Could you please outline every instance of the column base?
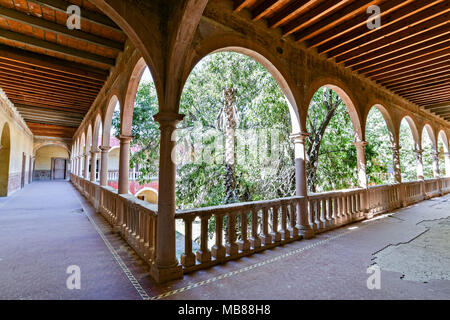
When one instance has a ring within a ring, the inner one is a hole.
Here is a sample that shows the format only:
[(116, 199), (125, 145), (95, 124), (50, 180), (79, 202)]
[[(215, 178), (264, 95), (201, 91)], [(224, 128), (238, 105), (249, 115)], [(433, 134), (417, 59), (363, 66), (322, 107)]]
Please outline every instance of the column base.
[(305, 239), (310, 239), (315, 237), (315, 233), (313, 229), (309, 228), (306, 228), (302, 226), (297, 226), (297, 228), (299, 231), (299, 235), (300, 235)]
[(183, 277), (183, 273), (182, 266), (180, 265), (176, 265), (172, 267), (158, 267), (156, 263), (152, 265), (150, 273), (152, 277), (158, 284), (161, 283), (167, 282), (173, 280), (182, 279)]

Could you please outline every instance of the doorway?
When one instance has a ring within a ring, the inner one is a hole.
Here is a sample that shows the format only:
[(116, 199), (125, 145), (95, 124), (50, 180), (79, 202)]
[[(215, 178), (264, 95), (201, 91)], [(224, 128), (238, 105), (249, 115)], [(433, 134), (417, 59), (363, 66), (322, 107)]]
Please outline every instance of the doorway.
[(54, 158), (52, 162), (52, 180), (62, 180), (66, 179), (67, 159), (58, 158)]

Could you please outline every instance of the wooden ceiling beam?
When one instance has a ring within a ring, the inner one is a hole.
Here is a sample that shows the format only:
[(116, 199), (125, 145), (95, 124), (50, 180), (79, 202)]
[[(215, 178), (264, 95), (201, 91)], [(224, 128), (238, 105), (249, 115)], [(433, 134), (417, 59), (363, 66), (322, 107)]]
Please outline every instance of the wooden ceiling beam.
[(379, 47), (387, 43), (384, 38), (389, 37), (390, 41), (395, 42), (444, 23), (447, 19), (441, 10), (448, 9), (445, 5), (441, 3), (424, 10), (424, 6), (429, 5), (436, 0), (421, 0), (407, 6), (399, 8), (386, 16), (381, 17), (383, 23), (380, 29), (368, 30), (366, 25), (363, 25), (330, 41), (326, 42), (318, 47), (319, 53), (327, 53), (328, 57), (336, 57), (348, 52), (351, 52), (361, 47), (365, 46), (370, 49)]
[(96, 96), (95, 94), (87, 94), (81, 91), (77, 90), (73, 90), (56, 86), (52, 86), (43, 84), (39, 82), (27, 81), (22, 80), (24, 79), (18, 79), (9, 77), (0, 73), (0, 87), (5, 86), (14, 86), (21, 89), (25, 86), (32, 89), (41, 91), (46, 92), (50, 92), (57, 93), (65, 95), (70, 95), (78, 97), (87, 98), (85, 99), (95, 100)]
[(97, 36), (96, 35), (78, 30), (71, 30), (67, 28), (67, 26), (56, 23), (40, 18), (20, 12), (16, 10), (3, 7), (0, 6), (0, 17), (34, 27), (43, 30), (48, 31), (71, 38), (72, 39), (89, 43), (96, 46), (100, 46), (114, 51), (118, 53), (124, 49), (124, 45), (121, 43)]
[[(364, 47), (357, 48), (356, 50), (348, 52), (335, 58), (335, 61), (339, 63), (345, 62), (345, 66), (352, 66), (362, 62), (370, 60), (403, 51), (407, 48), (412, 51), (420, 49), (419, 44), (423, 48), (434, 45), (442, 37), (450, 32), (450, 25), (447, 23), (428, 30), (408, 38), (404, 38), (399, 41), (385, 42), (385, 45), (380, 44), (380, 45), (371, 49)], [(441, 41), (448, 39), (447, 35), (446, 39)], [(389, 38), (387, 37), (383, 39)]]
[(295, 32), (313, 21), (317, 21), (318, 19), (323, 18), (327, 15), (336, 10), (343, 5), (349, 1), (347, 0), (328, 0), (321, 3), (302, 14), (292, 20), (285, 25), (281, 27), (283, 35), (283, 37)]
[(46, 106), (30, 104), (28, 104), (14, 103), (15, 106), (19, 108), (37, 108), (38, 110), (47, 111), (65, 112), (73, 114), (76, 114), (83, 117), (85, 116), (87, 110), (75, 109), (68, 108), (62, 107), (55, 107), (46, 105)]
[(78, 104), (73, 104), (54, 102), (52, 101), (39, 98), (24, 97), (20, 95), (10, 94), (12, 95), (7, 95), (10, 100), (15, 104), (17, 103), (21, 104), (34, 105), (42, 107), (58, 107), (62, 110), (73, 111), (80, 110), (78, 111), (84, 110), (86, 114), (86, 112), (90, 109), (85, 107)]
[[(45, 55), (27, 51), (22, 49), (15, 48), (1, 44), (0, 45), (0, 59), (7, 59), (13, 61), (17, 61), (35, 67), (47, 69), (74, 75), (84, 78), (91, 79), (98, 81), (105, 82), (109, 73), (110, 72), (104, 70), (73, 63), (62, 59), (52, 57)], [(77, 68), (73, 66), (77, 64)]]
[(4, 60), (0, 58), (0, 66), (4, 68), (9, 70), (18, 71), (34, 76), (38, 75), (46, 78), (59, 80), (63, 82), (76, 83), (80, 83), (90, 88), (101, 88), (104, 84), (104, 82), (97, 81), (85, 78), (81, 78), (76, 76), (63, 73), (52, 70), (41, 69), (36, 67), (32, 67), (22, 63), (15, 61), (8, 60)]
[(57, 54), (62, 54), (69, 57), (73, 58), (80, 59), (87, 62), (101, 64), (107, 69), (115, 65), (115, 59), (113, 59), (102, 56), (85, 51), (80, 50), (73, 48), (68, 47), (51, 42), (46, 41), (33, 37), (2, 29), (0, 29), (0, 39), (8, 41), (12, 41), (30, 47), (37, 49), (43, 50)]
[(251, 1), (252, 0), (235, 0), (234, 3), (234, 10), (235, 12), (239, 12), (243, 10)]
[(294, 0), (282, 8), (271, 17), (268, 21), (269, 28), (276, 28), (290, 19), (298, 15), (303, 12), (308, 8), (316, 4), (319, 0), (311, 0), (313, 1), (305, 0)]
[(410, 74), (412, 72), (419, 72), (425, 68), (429, 68), (440, 65), (448, 63), (450, 60), (450, 56), (444, 55), (434, 59), (412, 65), (397, 69), (391, 69), (387, 68), (387, 69), (380, 72), (374, 72), (370, 73), (370, 78), (376, 81), (379, 81), (386, 78), (391, 78), (406, 74)]
[(46, 95), (44, 98), (41, 94), (25, 93), (15, 90), (7, 88), (2, 89), (10, 99), (20, 98), (26, 101), (29, 100), (41, 101), (44, 104), (51, 104), (49, 103), (60, 104), (62, 105), (89, 108), (91, 104), (84, 102), (82, 102), (75, 100), (68, 99), (56, 96)]
[(73, 90), (76, 92), (83, 92), (88, 94), (97, 95), (101, 88), (89, 87), (81, 83), (74, 82), (72, 83), (61, 82), (61, 81), (54, 79), (49, 79), (46, 77), (41, 76), (37, 74), (31, 75), (24, 73), (20, 73), (19, 71), (15, 71), (8, 69), (6, 69), (0, 66), (0, 74), (14, 80), (19, 81), (23, 80), (24, 81), (28, 80), (34, 83), (47, 84), (50, 86), (57, 86), (69, 90)]
[[(352, 19), (344, 22), (339, 25), (308, 40), (307, 44), (314, 47), (318, 46), (318, 52), (321, 53), (327, 52), (332, 49), (343, 45), (348, 42), (364, 36), (365, 34), (376, 31), (372, 31), (367, 28), (367, 21), (368, 17), (367, 14), (361, 14)], [(405, 4), (409, 4), (405, 1), (397, 0), (389, 0), (379, 4), (380, 10), (381, 10), (380, 17), (384, 22), (382, 28), (384, 28), (389, 24), (402, 18), (409, 13), (408, 9), (402, 9)], [(417, 5), (429, 3), (434, 0), (419, 0)], [(412, 9), (414, 8), (410, 7), (408, 8)]]
[(394, 90), (394, 92), (403, 96), (417, 95), (428, 94), (432, 94), (437, 92), (440, 90), (450, 88), (450, 83), (447, 79), (445, 80), (439, 81), (432, 83), (420, 86), (398, 90)]
[(375, 76), (373, 79), (385, 86), (389, 85), (393, 85), (401, 83), (420, 78), (426, 76), (430, 76), (441, 73), (448, 70), (448, 66), (450, 65), (450, 58), (449, 60), (438, 64), (423, 68), (421, 68), (411, 71), (405, 73), (397, 74), (393, 76), (385, 77), (380, 80), (375, 79)]
[[(434, 53), (438, 53), (446, 49), (450, 49), (450, 38), (444, 35), (444, 36), (438, 39), (434, 39), (429, 41), (425, 44), (420, 44), (411, 48), (405, 48), (404, 50), (365, 62), (350, 66), (353, 70), (364, 72), (370, 71), (379, 68), (381, 68), (403, 62), (417, 59), (424, 56)], [(345, 64), (346, 67), (350, 67), (346, 63)]]
[[(105, 15), (83, 8), (81, 8), (81, 17), (82, 19), (101, 26), (110, 28), (118, 32), (123, 33), (123, 32), (110, 18)], [(58, 12), (66, 14), (67, 12), (67, 8), (73, 3), (63, 0), (30, 0), (39, 5), (49, 8)]]
[(311, 38), (315, 36), (321, 32), (328, 30), (342, 22), (348, 20), (349, 17), (352, 17), (356, 14), (360, 15), (364, 14), (367, 20), (366, 9), (371, 5), (375, 5), (379, 4), (380, 0), (364, 0), (362, 1), (357, 1), (353, 2), (332, 14), (325, 19), (323, 19), (306, 28), (299, 30), (294, 33), (294, 37), (296, 41), (304, 41)]
[(253, 21), (257, 21), (264, 17), (279, 1), (277, 0), (268, 0), (261, 2), (259, 5), (252, 10), (252, 19)]
[(415, 80), (406, 81), (398, 83), (393, 84), (385, 87), (391, 90), (395, 90), (400, 89), (406, 87), (413, 87), (416, 85), (425, 84), (444, 79), (448, 79), (450, 76), (450, 68), (448, 68), (448, 69), (439, 74), (435, 74), (414, 79)]
[(22, 85), (7, 83), (3, 80), (0, 80), (0, 86), (2, 89), (11, 90), (25, 94), (31, 93), (40, 95), (44, 97), (49, 97), (56, 96), (67, 99), (73, 99), (78, 101), (87, 103), (92, 104), (96, 97), (90, 98), (83, 96), (68, 93), (64, 93), (56, 91), (48, 90), (40, 88), (37, 86), (33, 86), (27, 85), (26, 87)]
[(389, 65), (385, 66), (380, 66), (372, 67), (360, 70), (358, 71), (364, 74), (369, 77), (375, 74), (379, 74), (384, 72), (388, 72), (407, 68), (411, 68), (412, 66), (430, 62), (431, 64), (435, 59), (444, 58), (448, 58), (448, 54), (450, 53), (450, 49), (446, 47), (446, 49), (436, 52), (431, 53), (406, 61), (403, 59), (398, 59), (395, 61), (391, 61)]
[(424, 107), (425, 109), (429, 109), (444, 108), (450, 107), (450, 101), (449, 103), (445, 103), (430, 105)]

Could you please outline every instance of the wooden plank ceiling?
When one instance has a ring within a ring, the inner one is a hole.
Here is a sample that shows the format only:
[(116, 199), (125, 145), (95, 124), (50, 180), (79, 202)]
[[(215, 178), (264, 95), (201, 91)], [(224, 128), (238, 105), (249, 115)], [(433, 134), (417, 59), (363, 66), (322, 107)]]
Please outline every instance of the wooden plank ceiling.
[[(118, 54), (123, 50), (126, 37), (116, 24), (100, 12), (87, 0), (0, 0), (0, 86), (24, 118), (34, 135), (71, 138), (104, 84), (111, 68), (114, 64)], [(67, 9), (72, 3), (81, 7), (81, 30), (69, 30), (66, 25), (68, 17)]]
[[(450, 0), (358, 0), (235, 0), (235, 11), (250, 10), (254, 21), (265, 19), (269, 28), (281, 28), (283, 36), (292, 35), (297, 42), (304, 42), (306, 46), (316, 48), (318, 52), (373, 80), (410, 101), (434, 113), (448, 121), (450, 116)], [(381, 28), (371, 30), (367, 26), (367, 20), (370, 15), (365, 12), (370, 5), (377, 5), (381, 10)]]

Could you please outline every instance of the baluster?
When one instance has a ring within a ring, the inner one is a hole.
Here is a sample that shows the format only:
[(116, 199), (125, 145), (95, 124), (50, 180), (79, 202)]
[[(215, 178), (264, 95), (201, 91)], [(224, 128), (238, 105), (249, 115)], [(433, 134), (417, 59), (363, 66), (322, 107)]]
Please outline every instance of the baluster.
[(194, 219), (194, 217), (188, 216), (189, 217), (184, 217), (183, 219), (185, 226), (185, 248), (184, 252), (181, 256), (181, 264), (185, 267), (189, 267), (195, 265), (195, 256), (192, 250), (192, 223)]
[(258, 213), (259, 209), (255, 208), (252, 208), (252, 229), (251, 231), (252, 235), (250, 240), (251, 246), (255, 249), (260, 248), (261, 246), (261, 240), (258, 234)]
[(328, 229), (330, 226), (328, 220), (328, 212), (327, 201), (325, 197), (321, 199), (321, 220), (322, 228), (324, 229)]
[(340, 224), (340, 220), (339, 203), (339, 197), (335, 196), (337, 197), (333, 197), (333, 223), (335, 226)]
[(274, 242), (280, 242), (281, 240), (281, 234), (278, 230), (278, 224), (279, 206), (273, 206), (272, 209), (272, 231), (271, 236)]
[(223, 245), (223, 215), (219, 214), (215, 214), (215, 223), (216, 221), (215, 230), (215, 234), (216, 240), (215, 244), (211, 249), (213, 257), (217, 260), (222, 260), (225, 258), (226, 254), (226, 250), (224, 246)]
[(298, 230), (296, 226), (296, 212), (297, 206), (295, 201), (292, 201), (289, 206), (290, 208), (290, 235), (293, 239), (298, 237)]
[(288, 211), (287, 204), (283, 201), (282, 200), (281, 211), (281, 233), (283, 240), (289, 240), (290, 236), (290, 233), (287, 227), (287, 219)]
[(237, 243), (236, 242), (236, 218), (237, 212), (232, 212), (228, 214), (228, 224), (227, 228), (228, 236), (228, 240), (226, 246), (226, 250), (228, 254), (228, 255), (232, 257), (237, 255), (238, 254), (238, 250), (239, 248)]
[(266, 246), (272, 243), (272, 239), (271, 236), (268, 231), (268, 210), (265, 206), (262, 210), (262, 232), (261, 239), (262, 243)]
[(328, 227), (331, 228), (332, 228), (334, 224), (334, 220), (333, 203), (333, 198), (329, 197), (331, 198), (328, 198), (327, 209), (327, 219)]
[(343, 222), (344, 224), (347, 223), (348, 219), (347, 208), (347, 196), (344, 194), (341, 199), (342, 203), (342, 212)]
[(250, 249), (250, 243), (248, 239), (247, 231), (248, 221), (247, 217), (248, 211), (244, 210), (242, 210), (240, 215), (241, 217), (241, 239), (238, 243), (239, 249), (243, 252), (248, 252)]
[(205, 263), (211, 261), (211, 253), (208, 248), (208, 223), (210, 216), (208, 215), (203, 215), (199, 218), (201, 218), (201, 236), (200, 234), (201, 241), (200, 246), (200, 250), (196, 252), (196, 256), (198, 261), (201, 263)]

